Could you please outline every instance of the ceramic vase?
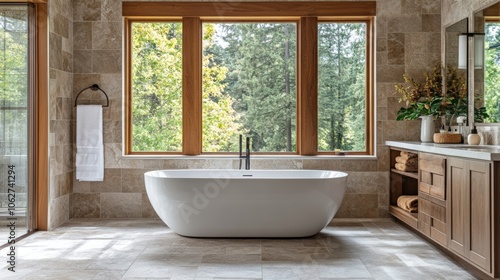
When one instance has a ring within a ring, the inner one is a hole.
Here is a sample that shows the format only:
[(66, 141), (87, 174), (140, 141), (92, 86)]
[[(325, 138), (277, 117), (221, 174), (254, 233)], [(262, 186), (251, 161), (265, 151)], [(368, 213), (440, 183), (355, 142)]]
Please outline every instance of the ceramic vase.
[(418, 117), (422, 119), (421, 126), (421, 132), (420, 136), (421, 142), (428, 143), (432, 143), (433, 141), (433, 136), (435, 128), (434, 120), (432, 115), (427, 115)]

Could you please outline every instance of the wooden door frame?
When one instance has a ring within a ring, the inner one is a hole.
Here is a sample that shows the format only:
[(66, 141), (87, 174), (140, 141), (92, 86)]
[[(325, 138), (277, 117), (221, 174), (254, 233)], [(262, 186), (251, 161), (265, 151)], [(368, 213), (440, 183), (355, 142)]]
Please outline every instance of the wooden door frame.
[(49, 146), (49, 119), (48, 110), (49, 106), (48, 87), (48, 74), (49, 70), (48, 59), (48, 8), (47, 1), (30, 1), (36, 4), (36, 34), (35, 51), (36, 55), (35, 62), (36, 64), (35, 69), (35, 108), (36, 112), (35, 135), (35, 142), (36, 148), (34, 156), (35, 156), (34, 178), (35, 208), (33, 213), (34, 217), (34, 229), (39, 230), (48, 230), (48, 224), (49, 176), (49, 152), (48, 154)]

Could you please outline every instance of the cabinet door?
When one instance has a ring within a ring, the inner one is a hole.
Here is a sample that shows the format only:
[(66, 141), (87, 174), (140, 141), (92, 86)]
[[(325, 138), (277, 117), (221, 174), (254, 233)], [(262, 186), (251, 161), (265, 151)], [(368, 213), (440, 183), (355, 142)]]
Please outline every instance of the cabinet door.
[(469, 186), (469, 202), (470, 200), (469, 216), (470, 226), (468, 226), (470, 243), (468, 247), (469, 259), (474, 263), (489, 272), (491, 268), (491, 218), (490, 214), (491, 209), (490, 198), (490, 162), (470, 161), (469, 165), (467, 182)]
[(491, 245), (491, 180), (490, 162), (459, 159), (448, 157), (447, 183), (448, 199), (447, 203), (448, 237), (448, 247), (455, 252), (463, 256), (482, 269), (489, 273), (491, 272), (491, 256), (492, 252)]
[(453, 251), (463, 256), (467, 255), (466, 250), (467, 246), (466, 241), (466, 222), (468, 210), (468, 200), (466, 178), (466, 160), (455, 158), (448, 158), (447, 173), (447, 189), (448, 193), (447, 200), (447, 214), (448, 228), (447, 232), (448, 238), (448, 247)]

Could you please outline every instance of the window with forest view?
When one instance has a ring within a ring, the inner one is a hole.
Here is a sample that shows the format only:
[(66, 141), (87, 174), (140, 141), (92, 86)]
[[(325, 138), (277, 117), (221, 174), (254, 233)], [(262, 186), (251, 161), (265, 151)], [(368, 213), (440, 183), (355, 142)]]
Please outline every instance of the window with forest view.
[(125, 81), (124, 154), (171, 154), (194, 155), (217, 153), (236, 153), (239, 149), (239, 134), (251, 139), (251, 151), (266, 154), (328, 155), (339, 149), (350, 155), (374, 155), (373, 51), (375, 0), (361, 3), (341, 2), (305, 2), (287, 3), (263, 2), (257, 5), (251, 2), (194, 2), (152, 3), (145, 7), (127, 1), (122, 4), (125, 26)]
[(252, 151), (263, 152), (295, 152), (296, 88), (296, 23), (204, 23), (203, 28), (203, 132), (203, 152), (238, 152), (238, 135), (242, 134), (252, 138)]
[(132, 143), (134, 151), (162, 151), (177, 152), (182, 151), (182, 24), (178, 22), (134, 22), (131, 29), (132, 41), (131, 51), (132, 59), (132, 94), (131, 98), (132, 108)]
[(366, 147), (366, 107), (366, 23), (334, 23), (328, 22), (318, 24), (318, 151), (333, 151), (337, 149), (345, 151), (364, 151)]

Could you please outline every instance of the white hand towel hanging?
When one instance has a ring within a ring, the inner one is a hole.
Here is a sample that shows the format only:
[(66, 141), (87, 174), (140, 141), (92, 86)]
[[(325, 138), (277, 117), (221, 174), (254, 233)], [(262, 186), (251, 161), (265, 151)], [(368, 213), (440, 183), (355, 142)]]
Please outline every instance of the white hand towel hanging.
[(103, 137), (103, 130), (102, 109), (102, 105), (77, 105), (77, 135), (76, 144), (77, 148), (76, 159), (76, 179), (83, 181), (103, 181), (104, 177), (104, 160)]

